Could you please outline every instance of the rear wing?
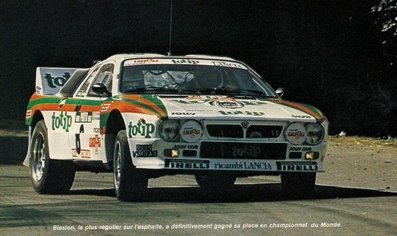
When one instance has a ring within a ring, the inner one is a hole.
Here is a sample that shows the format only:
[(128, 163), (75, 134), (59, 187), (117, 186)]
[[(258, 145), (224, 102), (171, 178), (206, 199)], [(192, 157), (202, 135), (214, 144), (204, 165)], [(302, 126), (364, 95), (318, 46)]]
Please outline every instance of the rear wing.
[(45, 67), (37, 67), (36, 72), (36, 76), (35, 89), (38, 94), (45, 95), (53, 95), (57, 94), (60, 90), (66, 83), (75, 71), (80, 68), (67, 68)]

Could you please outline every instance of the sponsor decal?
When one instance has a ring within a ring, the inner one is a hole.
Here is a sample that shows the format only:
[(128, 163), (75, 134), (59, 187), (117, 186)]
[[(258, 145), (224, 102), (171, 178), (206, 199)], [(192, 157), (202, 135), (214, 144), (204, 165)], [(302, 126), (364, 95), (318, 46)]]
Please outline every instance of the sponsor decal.
[(172, 59), (171, 61), (175, 64), (198, 64), (200, 63), (199, 60), (187, 59)]
[(189, 145), (182, 144), (178, 144), (174, 146), (174, 149), (185, 149), (194, 150), (198, 149), (198, 145), (195, 144)]
[(267, 104), (266, 102), (257, 100), (253, 100), (256, 98), (251, 97), (250, 96), (249, 101), (236, 101), (234, 97), (233, 98), (225, 96), (205, 96), (196, 95), (192, 96), (188, 96), (186, 99), (171, 100), (174, 102), (185, 104), (201, 104), (208, 103), (213, 106), (222, 106), (225, 108), (240, 108), (244, 106), (253, 106)]
[(310, 147), (290, 147), (289, 151), (310, 151), (313, 149)]
[(318, 170), (318, 166), (316, 162), (276, 162), (277, 166), (277, 170), (282, 171), (316, 171)]
[(220, 114), (225, 115), (239, 115), (256, 116), (264, 116), (265, 114), (264, 112), (252, 111), (219, 111)]
[(261, 148), (259, 146), (255, 145), (245, 145), (242, 147), (238, 147), (234, 146), (232, 149), (232, 153), (233, 157), (237, 157), (249, 156), (250, 158), (254, 158), (258, 157), (261, 152)]
[(111, 105), (111, 103), (104, 103), (101, 108), (101, 112), (106, 112)]
[(77, 113), (76, 111), (75, 123), (91, 123), (93, 119), (93, 113), (91, 112), (82, 112), (78, 111)]
[(156, 63), (160, 60), (156, 59), (153, 59), (149, 58), (147, 59), (138, 59), (133, 61), (134, 64), (145, 64)]
[(89, 138), (89, 147), (94, 148), (95, 148), (95, 154), (98, 154), (98, 150), (101, 146), (101, 137), (100, 139), (99, 135), (95, 135), (95, 137), (91, 138)]
[(225, 61), (212, 61), (213, 65), (215, 66), (230, 67), (243, 69), (244, 68), (241, 64)]
[(26, 119), (28, 119), (32, 117), (32, 110), (27, 110), (26, 113)]
[(272, 170), (272, 167), (270, 163), (261, 161), (253, 162), (236, 161), (235, 163), (223, 163), (219, 162), (214, 164), (215, 169), (230, 169), (249, 170)]
[(305, 132), (300, 130), (291, 130), (289, 131), (288, 132), (288, 137), (303, 137), (305, 136)]
[(100, 133), (101, 132), (101, 128), (93, 128), (93, 132), (96, 133)]
[(95, 122), (95, 120), (100, 120), (100, 113), (98, 112), (93, 112), (92, 117), (92, 118)]
[(294, 123), (290, 125), (289, 125), (285, 133), (286, 133), (286, 137), (289, 142), (295, 145), (297, 145), (301, 144), (305, 141), (306, 137), (306, 130), (303, 124), (301, 123)]
[(198, 122), (193, 120), (189, 120), (183, 124), (180, 130), (181, 138), (187, 142), (195, 142), (200, 139), (203, 133), (203, 130), (201, 126)]
[(132, 151), (133, 157), (137, 158), (144, 157), (156, 157), (158, 156), (158, 152), (157, 150), (153, 150), (152, 144), (137, 144), (136, 146), (136, 150), (134, 151)]
[(241, 69), (247, 69), (247, 67), (242, 64), (236, 62), (228, 61), (223, 61), (214, 59), (210, 59), (206, 60), (206, 59), (184, 58), (169, 58), (161, 59), (153, 58), (155, 59), (149, 58), (147, 59), (135, 59), (127, 60), (124, 64), (124, 66), (136, 65), (151, 64), (179, 64), (196, 65), (198, 64), (203, 65), (214, 66), (225, 67), (229, 67)]
[(72, 123), (72, 116), (68, 115), (66, 111), (65, 113), (62, 112), (58, 115), (56, 117), (55, 112), (53, 112), (53, 114), (51, 118), (52, 123), (51, 128), (52, 126), (52, 130), (62, 129), (66, 131), (64, 132), (69, 132), (69, 128), (71, 127)]
[(146, 121), (142, 118), (136, 123), (138, 124), (134, 124), (131, 122), (129, 122), (128, 129), (128, 134), (129, 138), (139, 136), (147, 138), (151, 138), (155, 130), (155, 128), (154, 124), (150, 123), (146, 123)]
[(293, 118), (310, 119), (313, 117), (306, 115), (292, 115)]
[(244, 107), (244, 104), (240, 102), (235, 101), (230, 99), (226, 99), (224, 100), (214, 100), (209, 102), (210, 105), (225, 108), (235, 109)]
[(81, 150), (81, 153), (80, 154), (82, 158), (91, 158), (91, 155), (90, 150)]
[(71, 76), (72, 75), (68, 72), (65, 72), (63, 76), (61, 77), (53, 77), (51, 74), (47, 73), (45, 74), (44, 78), (46, 79), (48, 86), (52, 88), (56, 88), (58, 86), (62, 87), (67, 81)]
[[(91, 155), (90, 150), (82, 149), (81, 151), (80, 149), (80, 154), (81, 158), (85, 158), (87, 159), (91, 158)], [(72, 156), (77, 158), (78, 156), (77, 150), (76, 149), (72, 149)]]
[(75, 134), (76, 150), (77, 154), (80, 154), (81, 148), (81, 142), (80, 137), (81, 133), (84, 133), (84, 126), (85, 125), (81, 124), (79, 131), (80, 132)]
[(204, 160), (181, 160), (175, 159), (177, 160), (170, 159), (166, 159), (165, 162), (165, 167), (173, 169), (209, 169), (210, 167), (210, 161)]
[(172, 112), (171, 115), (186, 116), (193, 116), (197, 113), (191, 112)]

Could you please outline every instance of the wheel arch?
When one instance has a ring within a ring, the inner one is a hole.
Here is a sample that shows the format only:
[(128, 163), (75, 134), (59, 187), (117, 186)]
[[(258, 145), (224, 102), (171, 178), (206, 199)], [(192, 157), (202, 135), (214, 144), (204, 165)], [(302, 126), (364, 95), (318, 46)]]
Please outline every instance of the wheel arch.
[(40, 110), (36, 110), (38, 111), (35, 111), (34, 116), (33, 114), (32, 120), (30, 124), (30, 127), (32, 127), (32, 132), (34, 128), (39, 121), (44, 119), (44, 117), (41, 111)]
[(106, 157), (107, 161), (109, 164), (109, 166), (112, 166), (113, 160), (114, 143), (118, 132), (121, 130), (125, 130), (126, 128), (125, 123), (120, 111), (116, 109), (112, 110), (106, 122), (105, 141), (105, 145)]
[(28, 144), (28, 148), (26, 156), (24, 162), (23, 160), (23, 165), (29, 167), (30, 167), (30, 156), (32, 141), (31, 143), (32, 139), (33, 131), (37, 124), (40, 120), (44, 120), (44, 117), (41, 111), (40, 110), (36, 110), (38, 111), (35, 111), (31, 121), (29, 125), (29, 129)]

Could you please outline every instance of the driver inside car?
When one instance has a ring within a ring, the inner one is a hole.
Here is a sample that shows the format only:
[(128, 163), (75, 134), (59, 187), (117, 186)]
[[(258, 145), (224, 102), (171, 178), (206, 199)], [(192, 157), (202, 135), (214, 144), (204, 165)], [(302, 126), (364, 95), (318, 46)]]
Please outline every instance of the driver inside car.
[(123, 75), (121, 92), (132, 91), (137, 90), (145, 88), (144, 76), (143, 72), (132, 67), (125, 67)]
[(198, 84), (200, 89), (204, 89), (221, 88), (223, 83), (222, 84), (222, 79), (220, 74), (218, 72), (214, 71), (209, 71), (211, 72), (204, 73), (198, 76), (197, 79)]

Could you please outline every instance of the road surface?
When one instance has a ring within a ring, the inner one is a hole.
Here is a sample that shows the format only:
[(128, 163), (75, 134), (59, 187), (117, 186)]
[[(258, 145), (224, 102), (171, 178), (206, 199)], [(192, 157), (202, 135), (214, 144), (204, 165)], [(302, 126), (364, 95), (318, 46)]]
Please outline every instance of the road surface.
[(0, 235), (48, 235), (52, 234), (69, 235), (189, 235), (256, 235), (260, 234), (285, 235), (324, 234), (329, 235), (342, 234), (387, 235), (397, 234), (397, 148), (395, 144), (356, 138), (333, 138), (330, 142), (326, 164), (327, 173), (318, 174), (317, 185), (311, 199), (287, 199), (282, 193), (278, 177), (264, 176), (238, 179), (237, 184), (230, 193), (214, 196), (209, 196), (200, 190), (192, 177), (184, 175), (164, 177), (150, 180), (147, 198), (141, 202), (120, 202), (115, 198), (111, 173), (99, 173), (79, 172), (69, 195), (40, 195), (33, 191), (29, 176), (29, 169), (21, 165), (24, 155), (26, 143), (26, 135), (4, 134), (0, 140), (4, 152), (0, 156)]

